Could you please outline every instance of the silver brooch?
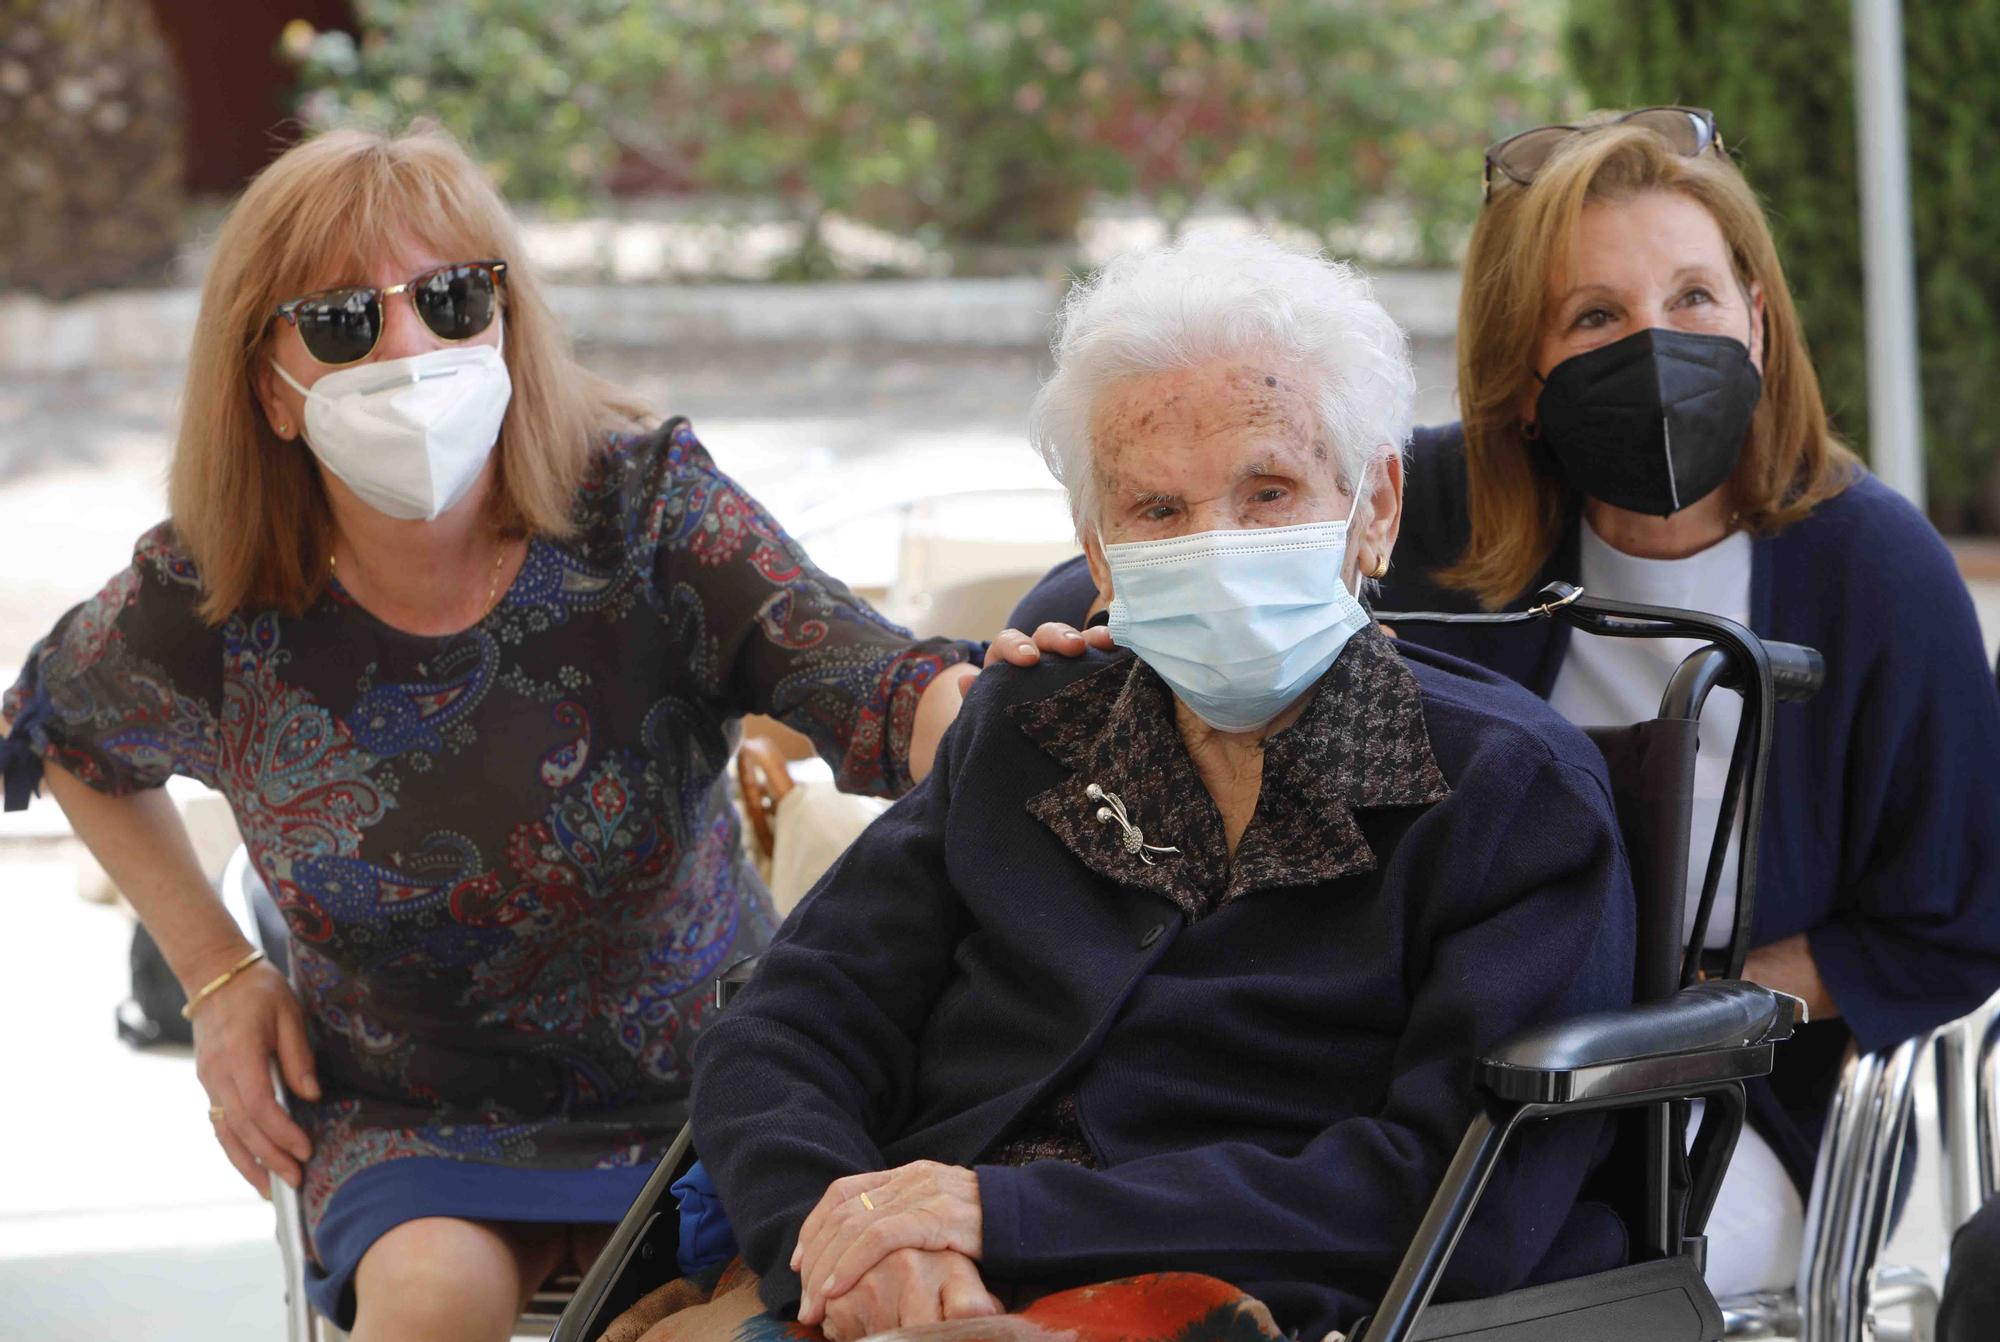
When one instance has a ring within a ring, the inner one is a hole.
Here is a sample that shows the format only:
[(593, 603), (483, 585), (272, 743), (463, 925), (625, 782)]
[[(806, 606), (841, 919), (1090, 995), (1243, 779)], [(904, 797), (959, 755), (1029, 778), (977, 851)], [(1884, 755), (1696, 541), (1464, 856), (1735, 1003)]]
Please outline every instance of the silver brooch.
[(1146, 842), (1142, 830), (1130, 821), (1125, 805), (1118, 794), (1105, 791), (1095, 783), (1089, 783), (1085, 790), (1086, 797), (1093, 802), (1101, 803), (1096, 812), (1096, 819), (1101, 823), (1116, 823), (1122, 831), (1122, 846), (1128, 854), (1137, 855), (1145, 865), (1155, 865), (1152, 854), (1177, 855), (1180, 850), (1176, 847), (1154, 845)]

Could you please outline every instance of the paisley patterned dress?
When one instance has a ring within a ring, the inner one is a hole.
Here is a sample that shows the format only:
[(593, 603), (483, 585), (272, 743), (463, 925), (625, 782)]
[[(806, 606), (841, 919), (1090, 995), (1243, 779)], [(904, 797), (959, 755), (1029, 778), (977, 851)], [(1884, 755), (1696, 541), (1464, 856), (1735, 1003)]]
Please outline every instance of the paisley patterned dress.
[(742, 713), (767, 712), (810, 735), (846, 789), (893, 795), (908, 788), (907, 752), (916, 703), (938, 670), (976, 654), (975, 644), (914, 641), (820, 571), (678, 421), (605, 444), (579, 496), (573, 537), (532, 540), (519, 575), (491, 615), (456, 636), (416, 637), (375, 620), (335, 583), (302, 617), (248, 609), (213, 627), (195, 615), (201, 579), (167, 523), (140, 540), (133, 564), (38, 643), (3, 707), (14, 728), (0, 748), (11, 803), (23, 803), (46, 756), (104, 792), (125, 794), (184, 773), (222, 791), (290, 930), (290, 977), (309, 1018), (324, 1101), (293, 1106), (314, 1141), (303, 1194), (319, 1267), (311, 1291), (325, 1314), (349, 1315), (348, 1279), (366, 1246), (395, 1223), (425, 1215), (580, 1222), (617, 1220), (685, 1116), (691, 1046), (703, 1027), (708, 983), (725, 964), (764, 945), (775, 928), (769, 899), (743, 856), (723, 777)]

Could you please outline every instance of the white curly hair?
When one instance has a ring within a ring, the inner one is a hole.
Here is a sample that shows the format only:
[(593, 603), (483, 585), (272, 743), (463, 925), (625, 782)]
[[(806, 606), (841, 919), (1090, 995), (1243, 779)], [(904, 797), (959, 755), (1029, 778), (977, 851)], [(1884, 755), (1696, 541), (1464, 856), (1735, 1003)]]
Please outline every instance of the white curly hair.
[(1230, 360), (1279, 358), (1312, 380), (1320, 433), (1333, 452), (1343, 488), (1354, 489), (1376, 457), (1401, 450), (1410, 433), (1415, 384), (1406, 336), (1376, 300), (1367, 277), (1353, 266), (1254, 235), (1197, 230), (1173, 244), (1128, 251), (1071, 289), (1051, 343), (1056, 367), (1032, 402), (1030, 440), (1066, 490), (1079, 535), (1096, 525), (1098, 504), (1090, 428), (1095, 404), (1106, 388), (1129, 378)]

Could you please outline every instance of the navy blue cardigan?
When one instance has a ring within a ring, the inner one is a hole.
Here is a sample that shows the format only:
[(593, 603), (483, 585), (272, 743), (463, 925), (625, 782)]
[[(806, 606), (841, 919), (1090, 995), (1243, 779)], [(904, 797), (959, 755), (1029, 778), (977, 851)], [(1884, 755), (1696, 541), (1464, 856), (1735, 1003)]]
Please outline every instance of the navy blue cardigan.
[[(1924, 517), (1876, 478), (1864, 473), (1849, 488), (1779, 534), (1753, 538), (1750, 625), (1761, 636), (1815, 646), (1826, 656), (1827, 684), (1809, 705), (1779, 705), (1762, 832), (1752, 944), (1762, 946), (1803, 931), (1845, 1025), (1812, 1026), (1779, 1053), (1777, 1090), (1756, 1095), (1752, 1114), (1800, 1183), (1808, 1182), (1824, 1106), (1850, 1031), (1864, 1049), (1878, 1049), (1963, 1015), (2000, 988), (2000, 703), (1968, 592), (1945, 545)], [(1411, 444), (1402, 528), (1392, 570), (1376, 603), (1380, 610), (1476, 610), (1468, 593), (1440, 586), (1432, 574), (1457, 559), (1468, 536), (1463, 440), (1457, 425), (1418, 430)], [(1505, 627), (1407, 625), (1398, 634), (1498, 671), (1545, 697), (1552, 689), (1571, 635), (1566, 625), (1537, 622)], [(1080, 558), (1052, 572), (1015, 613), (1012, 623), (1028, 630), (1044, 619), (1079, 620), (1095, 591)], [(1578, 580), (1579, 522), (1572, 516), (1543, 572), (1509, 608), (1522, 608), (1547, 580)]]
[[(984, 1218), (982, 1273), (1003, 1295), (1168, 1269), (1209, 1271), (1264, 1299), (1282, 1325), (1316, 1338), (1362, 1314), (1386, 1283), (1472, 1114), (1471, 1059), (1529, 1022), (1629, 1001), (1633, 948), (1632, 894), (1600, 760), (1586, 738), (1518, 686), (1427, 650), (1405, 649), (1434, 757), (1452, 791), (1429, 806), (1363, 807), (1353, 813), (1376, 859), (1372, 868), (1314, 883), (1258, 890), (1189, 923), (1167, 898), (1095, 873), (1025, 808), (1040, 793), (1086, 782), (1029, 738), (1007, 707), (1040, 699), (1108, 665), (1105, 653), (982, 674), (941, 749), (935, 772), (862, 835), (786, 922), (749, 986), (697, 1044), (692, 1104), (695, 1137), (769, 1307), (795, 1309), (799, 1282), (786, 1266), (801, 1222), (834, 1178), (924, 1158), (977, 1167)], [(1497, 1172), (1444, 1282), (1447, 1295), (1495, 1293), (1531, 1277), (1600, 1269), (1623, 1261), (1624, 1233), (1608, 1210), (1576, 1199), (1596, 1147), (1590, 1133), (1555, 1123), (1531, 1131)], [(977, 1164), (1023, 1115), (1070, 1087), (1101, 1170), (1047, 1160), (1016, 1167)]]

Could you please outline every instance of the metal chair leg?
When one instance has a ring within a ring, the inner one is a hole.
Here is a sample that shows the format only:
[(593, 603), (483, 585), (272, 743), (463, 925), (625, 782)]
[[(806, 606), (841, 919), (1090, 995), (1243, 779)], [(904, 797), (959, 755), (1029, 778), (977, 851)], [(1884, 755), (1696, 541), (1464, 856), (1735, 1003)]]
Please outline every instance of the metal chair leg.
[(2000, 1009), (1996, 1009), (2000, 995), (1983, 1007), (1984, 1018), (1970, 1041), (1974, 1050), (1973, 1056), (1980, 1192), (1982, 1203), (2000, 1193)]
[(1912, 1093), (1911, 1082), (1923, 1040), (1911, 1039), (1898, 1046), (1881, 1065), (1869, 1093), (1864, 1097), (1849, 1218), (1842, 1232), (1832, 1314), (1835, 1342), (1863, 1342), (1869, 1316), (1876, 1263), (1887, 1233), (1896, 1194)]
[(1872, 1094), (1881, 1069), (1881, 1059), (1873, 1054), (1850, 1059), (1832, 1098), (1827, 1124), (1820, 1145), (1808, 1207), (1801, 1258), (1801, 1276), (1796, 1293), (1802, 1319), (1801, 1342), (1833, 1342), (1838, 1335), (1834, 1326), (1842, 1232), (1849, 1219), (1865, 1097)]

